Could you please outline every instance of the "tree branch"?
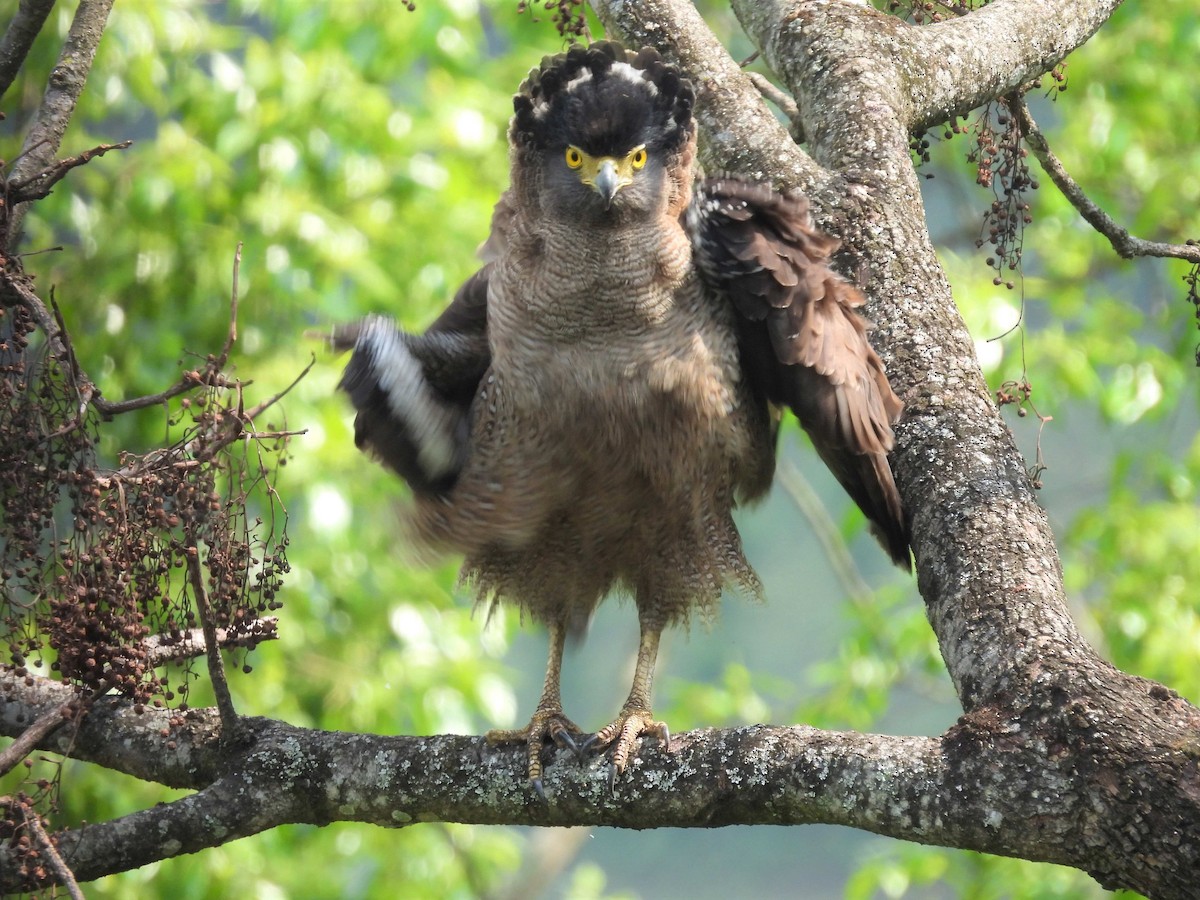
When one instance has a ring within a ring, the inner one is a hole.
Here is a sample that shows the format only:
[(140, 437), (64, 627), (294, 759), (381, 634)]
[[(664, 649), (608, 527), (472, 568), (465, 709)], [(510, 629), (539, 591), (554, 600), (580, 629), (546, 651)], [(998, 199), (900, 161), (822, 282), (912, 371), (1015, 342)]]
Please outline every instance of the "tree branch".
[(815, 155), (819, 161), (836, 160), (842, 165), (869, 168), (871, 159), (880, 159), (880, 146), (853, 127), (839, 128), (819, 112), (833, 98), (844, 94), (842, 106), (858, 104), (859, 113), (871, 119), (892, 119), (906, 136), (964, 114), (991, 99), (1017, 89), (1052, 68), (1103, 25), (1123, 0), (996, 0), (964, 16), (925, 26), (914, 26), (862, 5), (834, 0), (810, 0), (798, 4), (787, 0), (733, 0), (734, 9), (746, 32), (761, 49), (769, 64), (788, 84), (799, 105), (806, 135), (819, 137), (818, 121), (836, 142)]
[[(22, 147), (22, 154), (9, 176), (9, 182), (19, 184), (27, 181), (35, 174), (51, 168), (79, 97), (84, 89), (97, 47), (114, 0), (81, 0), (57, 63), (51, 74), (48, 86)], [(17, 233), (27, 204), (21, 204), (13, 208), (6, 239), (11, 242)]]
[(17, 10), (0, 41), (0, 99), (4, 96), (15, 79), (46, 19), (53, 8), (55, 0), (20, 0)]
[(61, 181), (71, 169), (81, 166), (112, 150), (121, 150), (129, 148), (133, 143), (130, 139), (114, 144), (101, 144), (75, 156), (58, 160), (44, 170), (35, 173), (20, 181), (10, 180), (8, 184), (9, 195), (8, 202), (12, 204), (18, 204), (44, 198), (49, 195), (54, 185)]
[(54, 842), (45, 831), (37, 813), (26, 809), (25, 816), (25, 826), (33, 836), (39, 852), (48, 861), (56, 883), (65, 887), (72, 900), (85, 900), (73, 873), (59, 854)]
[(204, 575), (201, 567), (199, 543), (193, 533), (187, 536), (186, 556), (187, 572), (197, 613), (201, 622), (208, 671), (222, 724), (222, 731), (227, 740), (236, 737), (239, 719), (233, 704), (224, 668), (217, 632), (204, 581)]
[(1200, 244), (1190, 243), (1183, 245), (1144, 240), (1133, 236), (1087, 196), (1083, 189), (1072, 177), (1052, 150), (1021, 96), (1015, 93), (1007, 98), (1008, 107), (1018, 117), (1024, 141), (1051, 180), (1086, 221), (1109, 241), (1115, 251), (1123, 258), (1146, 256), (1177, 258), (1200, 265)]
[[(391, 737), (303, 729), (264, 719), (243, 719), (245, 742), (234, 748), (222, 741), (214, 710), (194, 710), (169, 727), (170, 711), (147, 710), (138, 716), (126, 700), (108, 699), (80, 722), (76, 733), (48, 737), (46, 749), (74, 748), (73, 756), (142, 777), (199, 789), (193, 796), (115, 820), (60, 833), (57, 844), (80, 881), (213, 846), (283, 824), (352, 821), (394, 827), (426, 822), (643, 827), (712, 827), (735, 824), (839, 824), (902, 838), (1079, 866), (1105, 880), (1168, 896), (1187, 896), (1200, 854), (1200, 779), (1194, 763), (1200, 712), (1167, 690), (1102, 668), (1058, 679), (1020, 713), (990, 709), (965, 716), (940, 739), (823, 731), (803, 726), (700, 730), (674, 736), (670, 753), (647, 741), (612, 795), (603, 756), (578, 764), (573, 754), (556, 752), (545, 774), (546, 801), (539, 800), (526, 783), (524, 748), (496, 748), (477, 736)], [(5, 685), (7, 701), (0, 709), (0, 731), (11, 733), (14, 720), (64, 700), (71, 689), (39, 678)], [(1096, 840), (1111, 833), (1136, 846), (1139, 866), (1121, 869)], [(1085, 691), (1106, 678), (1109, 706), (1103, 709)], [(0, 891), (14, 889), (12, 868), (0, 854)], [(1171, 801), (1151, 807), (1151, 792), (1169, 782)]]
[[(178, 638), (165, 635), (154, 635), (142, 642), (148, 654), (145, 661), (148, 666), (156, 667), (172, 661), (197, 657), (206, 654), (208, 645), (203, 629), (197, 628), (186, 631)], [(278, 617), (266, 616), (251, 620), (248, 629), (240, 631), (226, 628), (216, 628), (216, 644), (223, 649), (242, 647), (252, 649), (262, 642), (276, 639), (278, 635)]]
[(46, 738), (70, 718), (69, 706), (64, 705), (44, 711), (26, 728), (15, 736), (15, 740), (0, 754), (0, 777), (9, 772), (46, 740)]
[(903, 89), (910, 99), (906, 126), (914, 133), (967, 113), (991, 99), (1018, 89), (1050, 70), (1088, 40), (1112, 15), (1124, 0), (996, 0), (964, 16), (925, 27), (906, 27), (912, 54), (905, 59)]

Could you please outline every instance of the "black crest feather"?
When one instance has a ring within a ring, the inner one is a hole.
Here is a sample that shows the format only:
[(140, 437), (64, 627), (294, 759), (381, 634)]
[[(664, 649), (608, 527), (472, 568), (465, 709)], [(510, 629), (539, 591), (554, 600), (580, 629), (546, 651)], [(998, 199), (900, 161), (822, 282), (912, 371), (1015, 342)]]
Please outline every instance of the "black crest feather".
[(576, 143), (592, 154), (603, 155), (626, 152), (638, 143), (653, 144), (668, 154), (682, 147), (691, 136), (694, 92), (690, 84), (651, 47), (633, 53), (614, 41), (599, 41), (587, 46), (575, 45), (563, 54), (545, 57), (538, 68), (532, 70), (515, 96), (511, 135), (516, 145), (544, 149)]

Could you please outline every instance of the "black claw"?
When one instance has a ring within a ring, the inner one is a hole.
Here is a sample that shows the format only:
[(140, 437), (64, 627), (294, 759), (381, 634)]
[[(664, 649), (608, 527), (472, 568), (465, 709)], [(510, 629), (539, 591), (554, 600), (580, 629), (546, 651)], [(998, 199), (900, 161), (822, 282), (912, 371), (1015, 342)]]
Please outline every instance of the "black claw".
[(671, 736), (668, 728), (665, 723), (662, 723), (662, 732), (661, 739), (664, 751), (669, 752), (670, 750)]
[(541, 778), (531, 779), (530, 784), (533, 789), (544, 802), (548, 800), (544, 790), (544, 786)]
[(616, 797), (616, 781), (618, 773), (615, 763), (610, 763), (608, 770), (608, 786), (611, 796)]
[(583, 760), (583, 754), (586, 754), (596, 744), (598, 737), (598, 733), (594, 733), (590, 735), (580, 744), (578, 754), (579, 752), (581, 763)]
[(557, 745), (571, 751), (578, 757), (581, 750), (574, 738), (569, 731), (563, 729), (553, 735), (553, 739)]

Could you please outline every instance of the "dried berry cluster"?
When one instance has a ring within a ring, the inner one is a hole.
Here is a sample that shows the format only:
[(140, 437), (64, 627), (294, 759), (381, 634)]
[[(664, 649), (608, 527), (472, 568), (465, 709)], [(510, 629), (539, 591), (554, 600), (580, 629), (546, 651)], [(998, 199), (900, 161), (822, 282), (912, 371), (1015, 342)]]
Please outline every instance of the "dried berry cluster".
[[(1187, 286), (1187, 300), (1193, 304), (1198, 328), (1200, 328), (1200, 263), (1192, 266), (1182, 278)], [(1200, 368), (1200, 345), (1196, 350), (1196, 365)], [(1185, 242), (1189, 246), (1197, 246), (1197, 241), (1190, 239)]]
[[(38, 838), (31, 831), (30, 823), (36, 820), (44, 827), (44, 823), (36, 809), (38, 799), (21, 792), (13, 796), (0, 798), (0, 844), (12, 848), (16, 874), (31, 889), (46, 882), (48, 873), (44, 855), (45, 849)], [(46, 839), (53, 845), (57, 842), (55, 837), (47, 834)], [(52, 887), (50, 896), (54, 896)], [(35, 899), (38, 894), (31, 894)]]
[[(253, 646), (258, 618), (279, 606), (276, 595), (287, 566), (285, 525), (274, 521), (278, 509), (257, 444), (236, 441), (241, 432), (239, 387), (209, 379), (200, 395), (184, 401), (175, 422), (178, 439), (169, 447), (141, 456), (123, 454), (116, 469), (107, 472), (96, 460), (97, 422), (91, 413), (80, 414), (72, 368), (47, 355), (36, 368), (27, 361), (31, 324), (19, 305), (4, 311), (9, 335), (0, 387), (0, 500), (3, 504), (0, 555), (0, 631), (17, 677), (27, 676), (27, 666), (45, 664), (84, 691), (84, 696), (115, 689), (140, 705), (186, 704), (187, 678), (172, 690), (161, 666), (200, 623), (189, 564), (207, 573), (202, 585), (214, 625), (245, 646)], [(260, 503), (269, 521), (265, 526), (248, 508)]]
[(540, 4), (544, 10), (551, 14), (551, 20), (555, 25), (560, 35), (565, 39), (584, 39), (588, 33), (585, 0), (519, 0), (517, 7), (518, 13), (525, 13)]
[(1022, 376), (1020, 380), (1010, 380), (1002, 383), (996, 393), (997, 402), (1000, 406), (1016, 404), (1018, 416), (1024, 418), (1031, 411), (1040, 422), (1035, 460), (1027, 471), (1033, 485), (1037, 490), (1043, 487), (1042, 477), (1047, 467), (1044, 461), (1041, 444), (1041, 430), (1053, 417), (1039, 413), (1033, 401), (1034, 388), (1026, 376)]
[(992, 283), (1013, 289), (1016, 284), (1004, 273), (1018, 270), (1021, 260), (1025, 226), (1032, 222), (1028, 193), (1039, 188), (1039, 182), (1032, 176), (1028, 163), (1028, 151), (1022, 144), (1022, 133), (1019, 123), (1002, 99), (986, 105), (967, 126), (953, 125), (953, 131), (968, 131), (974, 136), (974, 143), (966, 158), (976, 166), (976, 181), (981, 186), (992, 190), (994, 199), (985, 213), (980, 236), (976, 241), (978, 248), (987, 244), (994, 248), (986, 263), (997, 271)]

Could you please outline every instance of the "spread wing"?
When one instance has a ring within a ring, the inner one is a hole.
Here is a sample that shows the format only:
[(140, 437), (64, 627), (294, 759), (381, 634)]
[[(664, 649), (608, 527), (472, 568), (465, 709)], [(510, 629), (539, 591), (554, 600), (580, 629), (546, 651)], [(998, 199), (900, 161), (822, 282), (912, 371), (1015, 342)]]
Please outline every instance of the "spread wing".
[(744, 371), (754, 388), (774, 404), (791, 408), (830, 470), (870, 520), (874, 533), (898, 565), (910, 566), (907, 533), (900, 500), (887, 457), (893, 445), (892, 424), (897, 421), (903, 405), (890, 387), (881, 361), (866, 339), (868, 324), (858, 311), (865, 301), (860, 291), (828, 267), (827, 260), (839, 242), (812, 227), (806, 198), (780, 195), (769, 187), (728, 175), (699, 181), (685, 219), (704, 280), (735, 306)]
[(349, 396), (357, 412), (355, 420), (355, 444), (401, 475), (416, 492), (431, 494), (447, 491), (454, 483), (465, 461), (469, 431), (469, 409), (479, 384), (490, 363), (486, 323), (487, 290), (490, 265), (485, 265), (460, 287), (451, 304), (421, 336), (402, 332), (390, 318), (372, 317), (333, 329), (330, 341), (335, 349), (353, 351), (339, 385)]
[(329, 340), (335, 350), (354, 350), (339, 385), (349, 396), (357, 412), (355, 423), (355, 444), (398, 473), (417, 493), (436, 494), (450, 490), (464, 465), (470, 433), (470, 406), (491, 363), (487, 329), (487, 293), (493, 261), (503, 252), (513, 217), (513, 195), (505, 192), (494, 208), (490, 234), (478, 253), (485, 265), (461, 286), (450, 304), (422, 335), (403, 333), (390, 318), (372, 317), (334, 329)]

